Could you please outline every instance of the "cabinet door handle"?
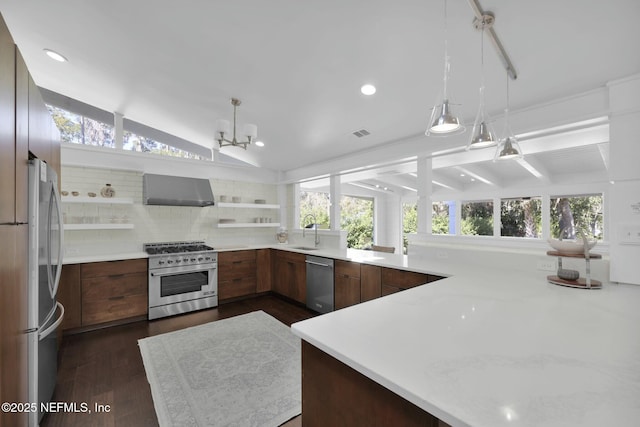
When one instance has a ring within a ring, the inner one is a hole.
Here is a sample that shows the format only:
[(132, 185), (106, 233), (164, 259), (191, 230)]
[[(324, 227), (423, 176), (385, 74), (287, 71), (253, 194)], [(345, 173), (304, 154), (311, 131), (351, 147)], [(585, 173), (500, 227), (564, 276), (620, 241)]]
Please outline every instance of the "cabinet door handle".
[(112, 301), (124, 299), (126, 297), (123, 295), (119, 296), (117, 296), (109, 297), (109, 300), (113, 300)]
[(125, 274), (116, 274), (114, 275), (109, 275), (108, 277), (111, 279), (117, 279), (125, 276)]
[(242, 278), (236, 278), (231, 281), (235, 282), (239, 282), (242, 281)]
[(240, 260), (236, 261), (231, 262), (234, 264), (239, 264), (243, 262)]
[(344, 273), (343, 278), (349, 278), (349, 275), (345, 274)]

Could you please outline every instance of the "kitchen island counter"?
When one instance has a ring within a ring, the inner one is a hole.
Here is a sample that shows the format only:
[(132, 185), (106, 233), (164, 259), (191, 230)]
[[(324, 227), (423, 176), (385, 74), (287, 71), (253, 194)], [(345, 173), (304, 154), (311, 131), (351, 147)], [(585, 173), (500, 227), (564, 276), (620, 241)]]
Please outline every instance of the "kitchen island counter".
[(506, 426), (636, 426), (640, 417), (640, 286), (606, 284), (602, 290), (581, 290), (550, 285), (543, 279), (512, 272), (475, 269), (445, 279), (327, 314), (292, 325), (293, 332), (305, 341), (432, 415), (453, 426), (493, 427)]

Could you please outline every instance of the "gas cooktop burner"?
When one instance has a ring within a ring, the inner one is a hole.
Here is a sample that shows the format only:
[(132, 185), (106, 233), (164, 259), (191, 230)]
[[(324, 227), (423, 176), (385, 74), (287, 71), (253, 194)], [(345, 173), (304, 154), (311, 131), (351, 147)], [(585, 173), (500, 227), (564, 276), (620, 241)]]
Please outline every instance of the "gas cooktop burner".
[(211, 251), (215, 249), (206, 245), (201, 241), (196, 242), (183, 242), (161, 243), (144, 244), (144, 250), (150, 255), (172, 254), (194, 252)]

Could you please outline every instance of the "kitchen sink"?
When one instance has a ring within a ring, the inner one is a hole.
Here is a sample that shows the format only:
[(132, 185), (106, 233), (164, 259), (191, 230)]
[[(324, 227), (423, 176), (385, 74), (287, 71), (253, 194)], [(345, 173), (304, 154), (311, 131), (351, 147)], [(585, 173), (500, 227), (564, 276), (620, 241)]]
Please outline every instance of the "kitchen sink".
[(301, 246), (295, 246), (297, 247), (292, 247), (292, 249), (304, 250), (308, 250), (308, 251), (312, 250), (316, 250), (319, 249), (315, 247)]

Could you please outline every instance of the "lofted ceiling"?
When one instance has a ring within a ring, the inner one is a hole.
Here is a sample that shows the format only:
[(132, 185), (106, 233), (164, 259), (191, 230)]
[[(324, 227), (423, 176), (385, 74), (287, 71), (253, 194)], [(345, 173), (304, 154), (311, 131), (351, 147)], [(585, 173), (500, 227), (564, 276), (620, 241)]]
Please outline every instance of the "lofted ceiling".
[[(258, 137), (266, 147), (224, 148), (220, 152), (260, 167), (284, 172), (367, 150), (400, 139), (423, 135), (432, 107), (441, 92), (444, 49), (443, 1), (324, 0), (320, 1), (270, 0), (194, 0), (24, 1), (0, 0), (0, 9), (37, 85), (207, 147), (218, 148), (213, 138), (216, 118), (232, 119), (231, 97), (240, 97), (239, 122), (258, 124)], [(510, 100), (512, 111), (601, 87), (609, 81), (640, 72), (640, 55), (635, 54), (640, 36), (640, 3), (636, 0), (614, 0), (604, 3), (591, 0), (535, 1), (480, 0), (483, 8), (496, 16), (494, 28), (518, 71), (518, 79), (511, 83)], [(605, 174), (608, 163), (608, 140), (596, 139), (585, 144), (555, 145), (527, 146), (527, 164), (512, 163), (495, 169), (490, 154), (457, 152), (434, 158), (434, 189), (438, 192), (483, 185), (509, 187), (540, 173), (548, 183), (569, 173)], [(452, 66), (450, 88), (460, 116), (471, 124), (477, 110), (480, 64), (480, 33), (471, 26), (474, 15), (467, 0), (448, 0), (448, 43)], [(404, 195), (415, 190), (415, 163), (368, 171), (368, 175), (344, 179), (366, 187), (386, 186)], [(484, 54), (487, 110), (496, 117), (505, 107), (505, 69), (487, 40)], [(42, 53), (48, 47), (69, 58), (65, 64), (52, 61)], [(374, 83), (379, 91), (371, 97), (360, 94), (359, 87), (365, 83)], [(351, 133), (365, 128), (371, 134), (359, 139)]]

